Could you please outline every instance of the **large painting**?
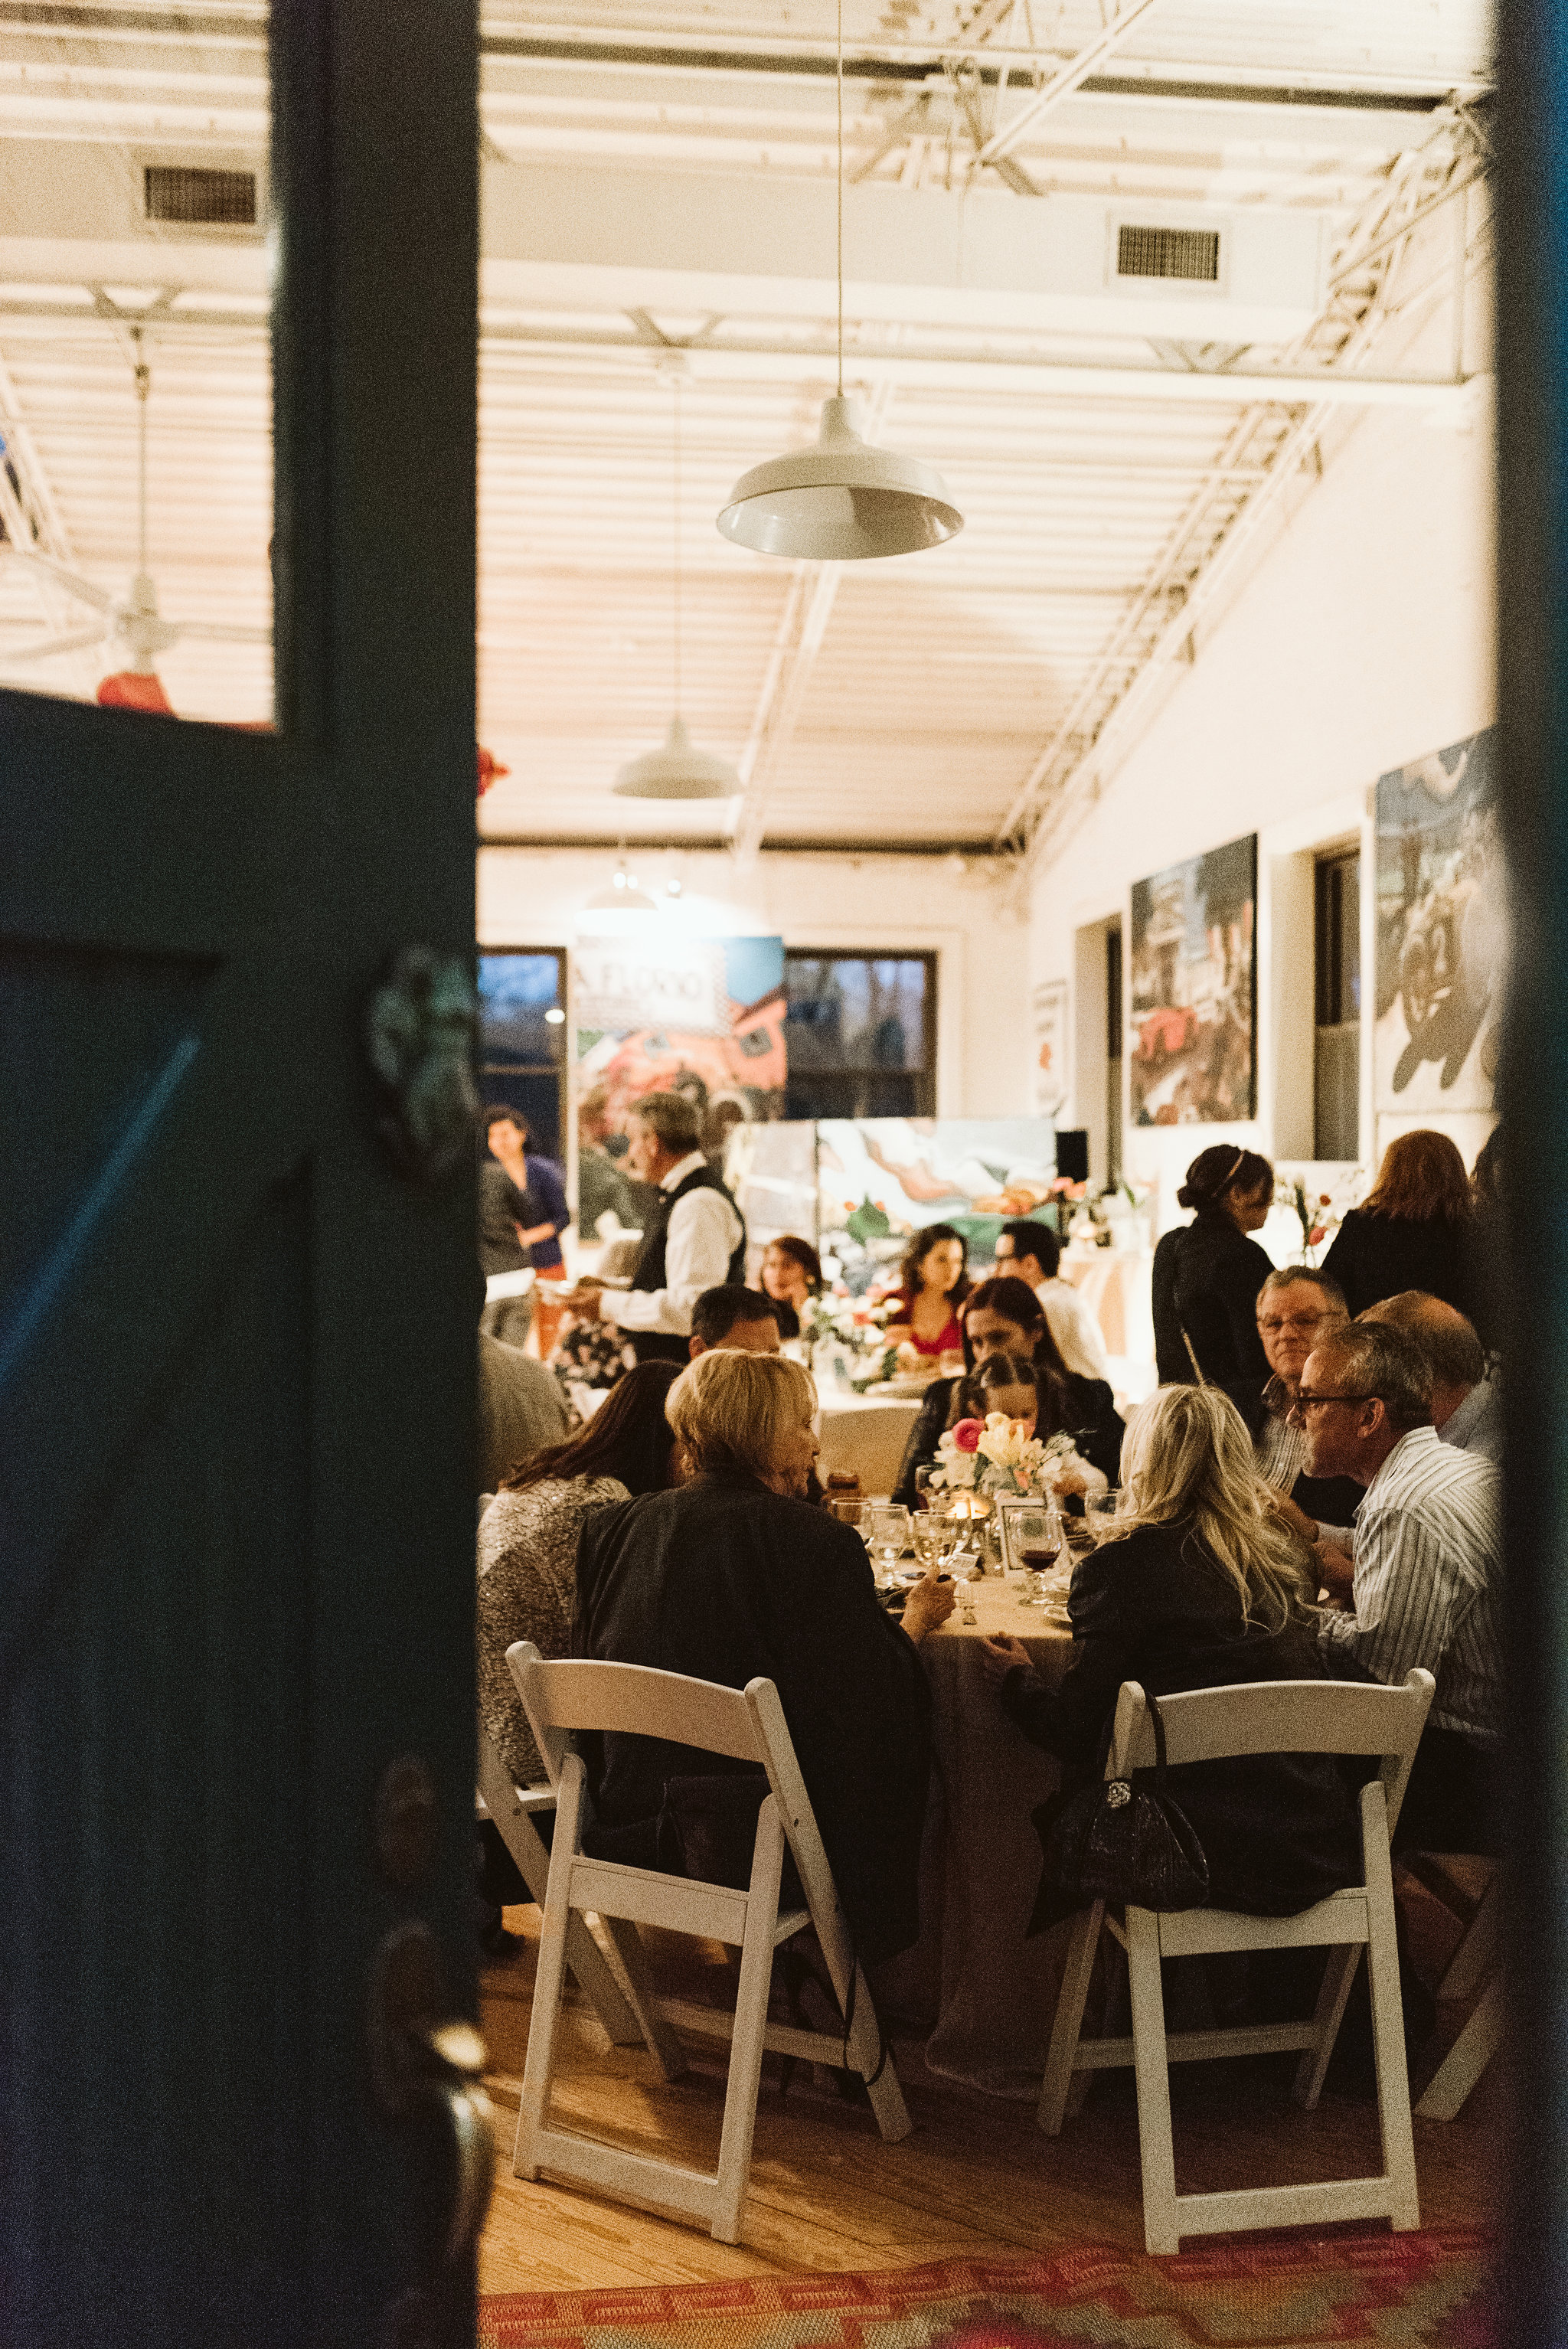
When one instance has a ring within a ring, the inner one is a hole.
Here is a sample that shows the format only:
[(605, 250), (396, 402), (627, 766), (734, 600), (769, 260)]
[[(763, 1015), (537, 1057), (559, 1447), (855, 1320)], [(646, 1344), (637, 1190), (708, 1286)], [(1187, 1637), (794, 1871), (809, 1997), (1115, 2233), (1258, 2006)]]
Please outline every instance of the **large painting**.
[(1254, 1035), (1254, 929), (1257, 836), (1251, 834), (1135, 883), (1131, 892), (1130, 1076), (1131, 1122), (1141, 1126), (1235, 1122), (1255, 1114)]
[(953, 1120), (914, 1119), (820, 1120), (816, 1127), (820, 1238), (824, 1255), (832, 1257), (851, 1290), (858, 1295), (896, 1264), (914, 1230), (941, 1221), (963, 1233), (975, 1261), (989, 1261), (1002, 1222), (1046, 1210), (1056, 1177), (1054, 1125), (1048, 1119)]
[(634, 1103), (647, 1092), (666, 1089), (688, 1095), (700, 1115), (704, 1148), (717, 1169), (735, 1127), (782, 1115), (786, 1063), (784, 948), (780, 936), (697, 938), (651, 923), (647, 930), (580, 940), (573, 955), (580, 1208), (584, 1237), (641, 1226), (652, 1200), (624, 1169), (626, 1119)]
[(1497, 1031), (1507, 940), (1504, 885), (1494, 796), (1494, 735), (1490, 730), (1379, 777), (1377, 796), (1377, 1013), (1374, 1050), (1377, 1104), (1381, 1112), (1491, 1112), (1493, 1103)]

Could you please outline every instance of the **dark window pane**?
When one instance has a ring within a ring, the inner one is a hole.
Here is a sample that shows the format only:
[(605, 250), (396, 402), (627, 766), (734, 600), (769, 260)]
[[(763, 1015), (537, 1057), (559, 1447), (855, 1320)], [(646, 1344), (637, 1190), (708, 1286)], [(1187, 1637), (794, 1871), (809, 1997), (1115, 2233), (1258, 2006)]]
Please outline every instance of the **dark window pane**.
[(928, 1071), (932, 969), (925, 957), (843, 957), (787, 955), (787, 1051), (791, 1074), (833, 1070)]
[(479, 958), (481, 1064), (488, 1070), (554, 1068), (561, 1063), (563, 1052), (564, 1020), (548, 1019), (550, 1011), (562, 1011), (561, 956), (553, 952), (507, 951), (481, 954)]

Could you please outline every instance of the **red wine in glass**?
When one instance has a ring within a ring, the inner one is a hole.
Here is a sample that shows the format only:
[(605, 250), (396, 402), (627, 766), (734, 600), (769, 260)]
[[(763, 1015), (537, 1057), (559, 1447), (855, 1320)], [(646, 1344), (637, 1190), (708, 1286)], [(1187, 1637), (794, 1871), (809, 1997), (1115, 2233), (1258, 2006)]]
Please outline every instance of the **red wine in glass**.
[(1022, 1550), (1022, 1563), (1028, 1572), (1044, 1575), (1054, 1565), (1059, 1554), (1059, 1543), (1048, 1545), (1037, 1542), (1026, 1545)]

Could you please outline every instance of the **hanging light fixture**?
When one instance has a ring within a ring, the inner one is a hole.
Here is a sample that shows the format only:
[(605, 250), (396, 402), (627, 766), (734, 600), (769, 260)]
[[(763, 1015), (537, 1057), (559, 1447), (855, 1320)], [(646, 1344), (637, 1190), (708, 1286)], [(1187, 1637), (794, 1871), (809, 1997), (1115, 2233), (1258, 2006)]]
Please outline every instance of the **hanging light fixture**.
[(581, 936), (636, 935), (648, 916), (655, 916), (659, 910), (655, 899), (640, 887), (634, 875), (628, 870), (623, 854), (609, 886), (598, 891), (579, 909), (575, 925)]
[(939, 471), (927, 464), (865, 443), (858, 403), (845, 397), (843, 386), (844, 298), (843, 232), (844, 186), (842, 0), (837, 0), (837, 391), (824, 403), (816, 446), (766, 461), (742, 475), (717, 522), (721, 533), (756, 552), (804, 560), (851, 560), (906, 554), (939, 544), (957, 534), (965, 523)]
[(674, 417), (673, 440), (673, 651), (674, 713), (664, 745), (633, 760), (621, 770), (614, 787), (614, 795), (657, 800), (701, 800), (734, 795), (741, 787), (738, 771), (726, 761), (692, 745), (681, 709), (683, 610), (681, 475), (681, 378), (673, 377)]

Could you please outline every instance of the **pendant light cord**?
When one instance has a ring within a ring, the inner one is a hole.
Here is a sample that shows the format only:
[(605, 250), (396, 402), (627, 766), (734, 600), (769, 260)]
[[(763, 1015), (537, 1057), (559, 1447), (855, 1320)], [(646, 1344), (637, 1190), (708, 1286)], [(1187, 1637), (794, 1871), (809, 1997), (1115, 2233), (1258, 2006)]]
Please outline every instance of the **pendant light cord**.
[(678, 719), (682, 713), (682, 590), (681, 430), (681, 380), (677, 375), (673, 380), (674, 410), (673, 451), (674, 529), (673, 533), (674, 690), (674, 713)]
[(147, 454), (148, 401), (150, 379), (150, 369), (143, 357), (141, 328), (131, 328), (131, 337), (135, 352), (134, 380), (139, 405), (138, 422), (139, 504), (138, 569), (139, 574), (145, 574), (148, 567), (147, 493)]
[(837, 119), (837, 392), (841, 400), (843, 396), (844, 285), (843, 229), (844, 189), (843, 72), (844, 68), (843, 0), (837, 0), (837, 53), (836, 74)]

